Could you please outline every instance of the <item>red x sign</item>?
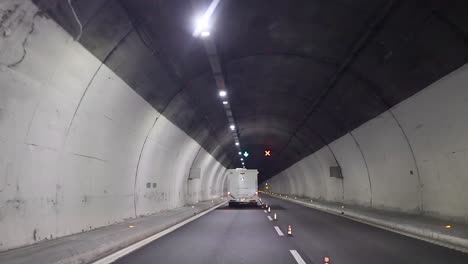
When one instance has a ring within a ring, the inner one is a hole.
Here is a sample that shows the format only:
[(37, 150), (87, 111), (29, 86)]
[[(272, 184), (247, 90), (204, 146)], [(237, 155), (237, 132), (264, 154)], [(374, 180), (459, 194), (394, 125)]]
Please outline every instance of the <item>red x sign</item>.
[(271, 156), (270, 151), (271, 150), (266, 150), (265, 152), (265, 156)]

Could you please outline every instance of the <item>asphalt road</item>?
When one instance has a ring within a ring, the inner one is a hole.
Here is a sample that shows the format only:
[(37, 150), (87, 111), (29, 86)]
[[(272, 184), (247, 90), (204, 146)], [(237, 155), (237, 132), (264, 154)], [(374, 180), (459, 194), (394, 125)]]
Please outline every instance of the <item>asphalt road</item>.
[[(463, 253), (356, 222), (351, 220), (274, 198), (262, 196), (263, 200), (273, 209), (269, 215), (261, 209), (247, 208), (234, 208), (222, 207), (188, 224), (119, 260), (115, 263), (162, 263), (166, 264), (185, 263), (195, 264), (228, 263), (282, 263), (323, 263), (324, 256), (329, 256), (332, 263), (356, 264), (369, 263), (387, 264), (406, 263), (410, 264), (421, 263), (430, 264), (453, 263), (468, 264), (468, 254)], [(293, 237), (287, 236), (287, 225), (292, 225)], [(267, 217), (277, 213), (278, 221), (270, 221)], [(280, 236), (274, 226), (278, 227), (285, 236)]]

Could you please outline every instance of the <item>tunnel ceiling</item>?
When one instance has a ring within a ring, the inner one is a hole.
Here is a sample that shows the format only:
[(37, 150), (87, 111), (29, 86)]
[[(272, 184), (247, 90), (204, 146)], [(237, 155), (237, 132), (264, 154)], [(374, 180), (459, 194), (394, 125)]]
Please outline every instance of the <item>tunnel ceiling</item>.
[[(410, 96), (465, 63), (468, 58), (468, 2), (461, 0), (457, 1), (319, 0), (249, 0), (221, 0), (212, 20), (214, 25), (210, 36), (216, 44), (242, 148), (252, 154), (246, 160), (247, 168), (259, 168), (261, 180), (265, 180)], [(202, 146), (227, 167), (240, 167), (239, 158), (209, 63), (203, 40), (192, 36), (195, 16), (204, 12), (210, 2), (181, 0), (78, 0), (72, 2), (80, 23), (76, 19), (67, 1), (36, 0), (43, 9), (161, 113), (199, 142)], [(272, 156), (267, 158), (263, 155), (266, 149), (271, 150)]]

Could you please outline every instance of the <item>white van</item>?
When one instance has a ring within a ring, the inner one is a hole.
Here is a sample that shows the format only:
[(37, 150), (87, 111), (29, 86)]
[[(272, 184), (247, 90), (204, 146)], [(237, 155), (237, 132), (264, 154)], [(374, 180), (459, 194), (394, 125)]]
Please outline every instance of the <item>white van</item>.
[(257, 205), (258, 195), (258, 171), (255, 169), (246, 169), (239, 168), (235, 169), (229, 169), (227, 172), (227, 188), (228, 192), (229, 206), (232, 206), (238, 204), (244, 204)]

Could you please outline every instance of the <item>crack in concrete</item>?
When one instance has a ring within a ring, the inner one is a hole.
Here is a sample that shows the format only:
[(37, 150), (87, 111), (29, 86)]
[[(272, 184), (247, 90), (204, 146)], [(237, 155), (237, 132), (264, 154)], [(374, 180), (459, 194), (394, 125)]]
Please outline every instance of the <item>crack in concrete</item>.
[(100, 158), (99, 158), (91, 156), (81, 154), (75, 153), (70, 153), (76, 156), (85, 157), (85, 158), (97, 160), (105, 163), (108, 161)]
[(28, 42), (29, 38), (35, 31), (35, 19), (40, 15), (40, 11), (39, 11), (35, 13), (32, 19), (31, 27), (29, 32), (28, 33), (28, 34), (24, 39), (22, 43), (23, 53), (21, 57), (15, 62), (7, 65), (7, 67), (12, 68), (17, 66), (23, 62), (27, 55), (27, 51), (26, 46)]
[(58, 149), (53, 148), (40, 145), (32, 143), (26, 143), (26, 145), (31, 146), (32, 146), (45, 149), (52, 150), (56, 151)]
[(114, 120), (110, 117), (104, 114), (104, 117), (112, 121)]

